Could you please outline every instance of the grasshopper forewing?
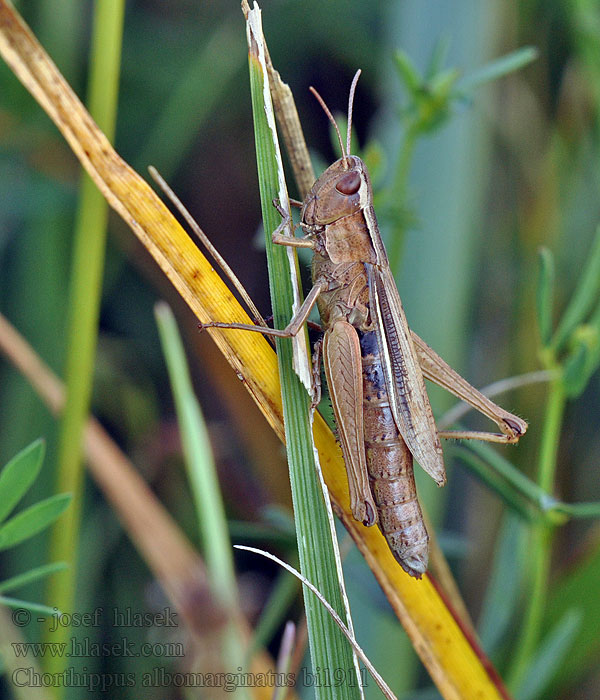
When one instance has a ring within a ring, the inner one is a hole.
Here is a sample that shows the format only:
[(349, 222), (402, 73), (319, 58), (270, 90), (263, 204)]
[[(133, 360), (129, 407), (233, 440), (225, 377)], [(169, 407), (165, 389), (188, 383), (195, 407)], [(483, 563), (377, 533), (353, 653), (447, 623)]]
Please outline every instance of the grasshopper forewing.
[(313, 287), (288, 327), (282, 330), (240, 324), (210, 323), (205, 326), (245, 329), (282, 337), (296, 335), (316, 302), (324, 328), (323, 363), (347, 471), (353, 517), (367, 526), (378, 524), (399, 564), (411, 575), (420, 578), (428, 566), (428, 536), (417, 497), (413, 469), (413, 456), (440, 487), (446, 480), (442, 451), (424, 382), (424, 376), (447, 389), (495, 421), (501, 433), (457, 432), (440, 433), (444, 437), (470, 438), (509, 443), (517, 442), (528, 424), (490, 401), (447, 365), (430, 347), (410, 331), (379, 231), (374, 209), (370, 178), (362, 159), (349, 154), (353, 95), (360, 71), (354, 76), (349, 99), (347, 145), (345, 149), (337, 125), (320, 96), (311, 88), (336, 130), (343, 155), (319, 177), (301, 205), (301, 224), (306, 236), (297, 239), (280, 233), (289, 223), (287, 216), (273, 235), (274, 243), (313, 249)]

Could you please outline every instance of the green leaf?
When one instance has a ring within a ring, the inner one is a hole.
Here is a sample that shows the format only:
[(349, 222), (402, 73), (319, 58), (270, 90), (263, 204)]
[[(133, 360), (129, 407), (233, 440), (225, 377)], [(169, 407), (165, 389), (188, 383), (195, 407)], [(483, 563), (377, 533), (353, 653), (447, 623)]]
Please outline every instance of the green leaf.
[(531, 507), (527, 502), (527, 498), (537, 505), (539, 501), (538, 494), (539, 490), (533, 482), (523, 475), (507, 460), (487, 446), (474, 443), (468, 447), (454, 447), (453, 451), (477, 477), (502, 499), (523, 518), (530, 521), (536, 518)]
[(443, 37), (437, 41), (432, 52), (427, 69), (425, 73), (425, 80), (429, 81), (434, 78), (437, 74), (441, 72), (447, 58), (450, 45), (450, 41), (448, 37)]
[[(199, 404), (194, 392), (183, 345), (174, 316), (168, 305), (163, 302), (156, 305), (155, 315), (173, 393), (185, 460), (185, 466), (193, 497), (209, 578), (214, 591), (229, 611), (235, 611), (240, 606), (231, 545), (223, 502), (208, 432)], [(222, 655), (229, 660), (228, 671), (244, 666), (244, 653), (240, 639), (240, 632), (232, 622), (223, 638)]]
[(437, 101), (447, 102), (451, 92), (451, 90), (459, 76), (459, 71), (454, 68), (450, 68), (439, 72), (427, 83), (427, 87), (432, 94), (435, 95)]
[(0, 551), (12, 547), (29, 538), (48, 527), (53, 522), (65, 511), (71, 500), (71, 494), (57, 494), (32, 505), (10, 519), (0, 527)]
[(597, 302), (597, 298), (600, 291), (600, 225), (596, 231), (595, 237), (584, 270), (578, 281), (576, 288), (559, 324), (552, 342), (553, 349), (558, 352), (563, 348), (576, 326), (583, 322), (586, 315)]
[(563, 381), (566, 394), (571, 399), (578, 397), (586, 387), (591, 375), (598, 366), (600, 341), (599, 333), (593, 326), (585, 324), (578, 327), (573, 334), (573, 348), (564, 362)]
[(554, 510), (559, 513), (567, 515), (569, 518), (578, 519), (600, 518), (600, 501), (595, 501), (595, 502), (565, 503), (559, 502), (554, 506)]
[(2, 522), (12, 510), (38, 476), (43, 461), (45, 450), (45, 444), (42, 439), (38, 439), (25, 448), (7, 463), (0, 473), (0, 522)]
[(48, 616), (53, 616), (57, 615), (57, 611), (56, 607), (51, 607), (44, 605), (4, 596), (0, 596), (0, 603), (14, 609), (25, 609), (30, 611), (33, 613), (37, 613)]
[(395, 66), (409, 94), (414, 97), (418, 93), (421, 88), (422, 80), (410, 58), (405, 52), (398, 48), (393, 57), (394, 59)]
[[(317, 477), (309, 416), (309, 396), (293, 368), (293, 349), (291, 339), (278, 337), (276, 344), (281, 386), (287, 452), (300, 562), (302, 573), (312, 584), (317, 583), (321, 592), (342, 618), (346, 620), (337, 572), (329, 522), (321, 488)], [(272, 204), (274, 198), (282, 198), (285, 185), (275, 132), (269, 123), (268, 117), (271, 113), (269, 94), (265, 87), (266, 74), (260, 61), (261, 53), (251, 45), (249, 56), (250, 80), (260, 196), (265, 235), (270, 289), (275, 328), (285, 328), (291, 317), (294, 292), (291, 279), (288, 251), (282, 246), (272, 244), (271, 235), (282, 219)], [(305, 587), (304, 594), (311, 657), (314, 668), (353, 668), (353, 661), (351, 647), (335, 623), (313, 594)], [(317, 697), (326, 698), (354, 698), (359, 696), (358, 687), (348, 672), (348, 682), (336, 688), (320, 686)]]
[(569, 651), (575, 637), (581, 626), (583, 615), (581, 609), (571, 609), (566, 611), (554, 628), (545, 638), (538, 649), (524, 678), (515, 692), (515, 697), (519, 700), (536, 700), (548, 686), (554, 677), (557, 671), (564, 663), (566, 655)]
[(299, 582), (295, 577), (285, 570), (281, 570), (271, 588), (268, 598), (254, 627), (254, 631), (249, 656), (262, 648), (267, 648), (272, 641), (275, 634), (285, 620), (291, 606), (299, 592)]
[(571, 684), (588, 669), (597, 667), (597, 661), (600, 650), (600, 636), (598, 632), (598, 620), (600, 620), (600, 595), (598, 595), (598, 582), (600, 578), (600, 546), (590, 541), (593, 546), (586, 549), (586, 556), (577, 558), (567, 572), (558, 578), (552, 587), (546, 609), (546, 630), (554, 629), (570, 610), (578, 609), (583, 612), (581, 624), (577, 634), (577, 643), (572, 646), (569, 653), (569, 662), (559, 667), (554, 698), (562, 694), (557, 691)]
[(65, 570), (68, 565), (64, 562), (57, 562), (40, 566), (0, 582), (0, 592), (10, 591), (21, 587), (59, 571)]
[(536, 306), (538, 327), (540, 335), (542, 346), (545, 347), (550, 343), (552, 334), (552, 321), (554, 290), (554, 259), (550, 250), (546, 248), (542, 248), (539, 252), (539, 268), (536, 295)]
[(498, 646), (509, 626), (519, 602), (519, 597), (518, 593), (522, 579), (523, 567), (518, 565), (519, 557), (523, 550), (519, 551), (522, 540), (523, 522), (516, 514), (508, 511), (504, 517), (497, 541), (492, 568), (478, 624), (478, 630), (482, 645), (489, 656)]
[(538, 55), (538, 50), (534, 47), (523, 47), (485, 65), (461, 79), (457, 87), (462, 93), (466, 94), (470, 93), (477, 87), (481, 85), (498, 79), (512, 72), (519, 70), (535, 60)]

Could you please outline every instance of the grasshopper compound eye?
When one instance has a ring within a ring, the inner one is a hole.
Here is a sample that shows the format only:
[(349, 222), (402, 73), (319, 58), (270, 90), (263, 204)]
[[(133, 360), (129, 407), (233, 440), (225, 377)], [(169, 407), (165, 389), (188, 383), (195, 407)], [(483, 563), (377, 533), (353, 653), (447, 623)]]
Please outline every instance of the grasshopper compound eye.
[(360, 173), (353, 171), (342, 176), (338, 181), (335, 187), (338, 192), (348, 196), (356, 194), (359, 189), (361, 181)]

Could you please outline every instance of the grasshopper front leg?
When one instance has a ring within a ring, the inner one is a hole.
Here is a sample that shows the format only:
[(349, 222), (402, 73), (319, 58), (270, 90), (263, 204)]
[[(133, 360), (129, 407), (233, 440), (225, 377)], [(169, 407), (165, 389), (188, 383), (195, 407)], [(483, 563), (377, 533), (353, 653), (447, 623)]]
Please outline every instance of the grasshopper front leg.
[[(211, 328), (236, 329), (258, 332), (264, 335), (276, 337), (292, 337), (296, 336), (306, 321), (317, 300), (318, 296), (327, 287), (327, 281), (318, 278), (300, 307), (285, 329), (273, 329), (269, 327), (251, 324), (247, 324), (220, 322), (211, 322), (199, 325), (200, 329)], [(291, 221), (290, 215), (282, 208), (277, 200), (273, 200), (274, 205), (282, 217), (282, 221), (272, 234), (273, 243), (293, 247), (301, 247), (314, 249), (315, 245), (314, 240), (309, 236), (296, 238), (282, 233), (288, 227)], [(295, 204), (295, 200), (290, 200)]]
[(318, 280), (314, 285), (295, 315), (285, 329), (273, 329), (267, 326), (237, 323), (217, 322), (210, 322), (199, 325), (200, 329), (211, 328), (234, 329), (257, 332), (265, 335), (284, 338), (287, 338), (296, 336), (306, 321), (320, 294), (326, 287), (326, 282)]
[[(274, 198), (273, 204), (282, 218), (281, 222), (272, 234), (271, 238), (274, 244), (283, 245), (293, 247), (315, 249), (315, 242), (313, 238), (310, 234), (306, 236), (298, 238), (285, 234), (284, 232), (288, 226), (292, 223), (290, 214), (281, 207), (280, 201)], [(290, 204), (294, 206), (302, 206), (302, 202), (296, 200), (290, 199)], [(300, 225), (298, 224), (293, 226), (294, 230)]]
[(490, 442), (507, 443), (517, 443), (519, 439), (526, 431), (528, 427), (527, 422), (497, 405), (481, 393), (452, 368), (415, 333), (411, 331), (420, 366), (424, 376), (450, 392), (476, 409), (496, 423), (502, 434), (485, 432), (469, 431), (447, 431), (439, 432), (439, 437), (459, 439), (476, 439)]

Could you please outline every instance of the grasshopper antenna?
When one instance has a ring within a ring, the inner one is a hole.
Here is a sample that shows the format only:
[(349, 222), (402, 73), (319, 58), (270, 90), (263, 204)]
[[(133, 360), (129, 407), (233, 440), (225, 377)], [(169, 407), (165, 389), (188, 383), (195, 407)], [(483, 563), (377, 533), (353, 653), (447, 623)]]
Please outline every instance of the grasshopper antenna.
[[(341, 150), (344, 162), (346, 169), (349, 165), (348, 154), (344, 147), (343, 141), (338, 127), (336, 122), (327, 106), (322, 98), (315, 88), (311, 86), (309, 89), (316, 98), (328, 117), (330, 121), (333, 125), (335, 129), (337, 135)], [(355, 76), (355, 80), (357, 79)]]
[(356, 86), (359, 78), (361, 74), (361, 69), (358, 69), (354, 76), (351, 86), (349, 95), (348, 112), (347, 135), (347, 141), (346, 152), (348, 156), (351, 151), (351, 134), (352, 120), (353, 104)]

